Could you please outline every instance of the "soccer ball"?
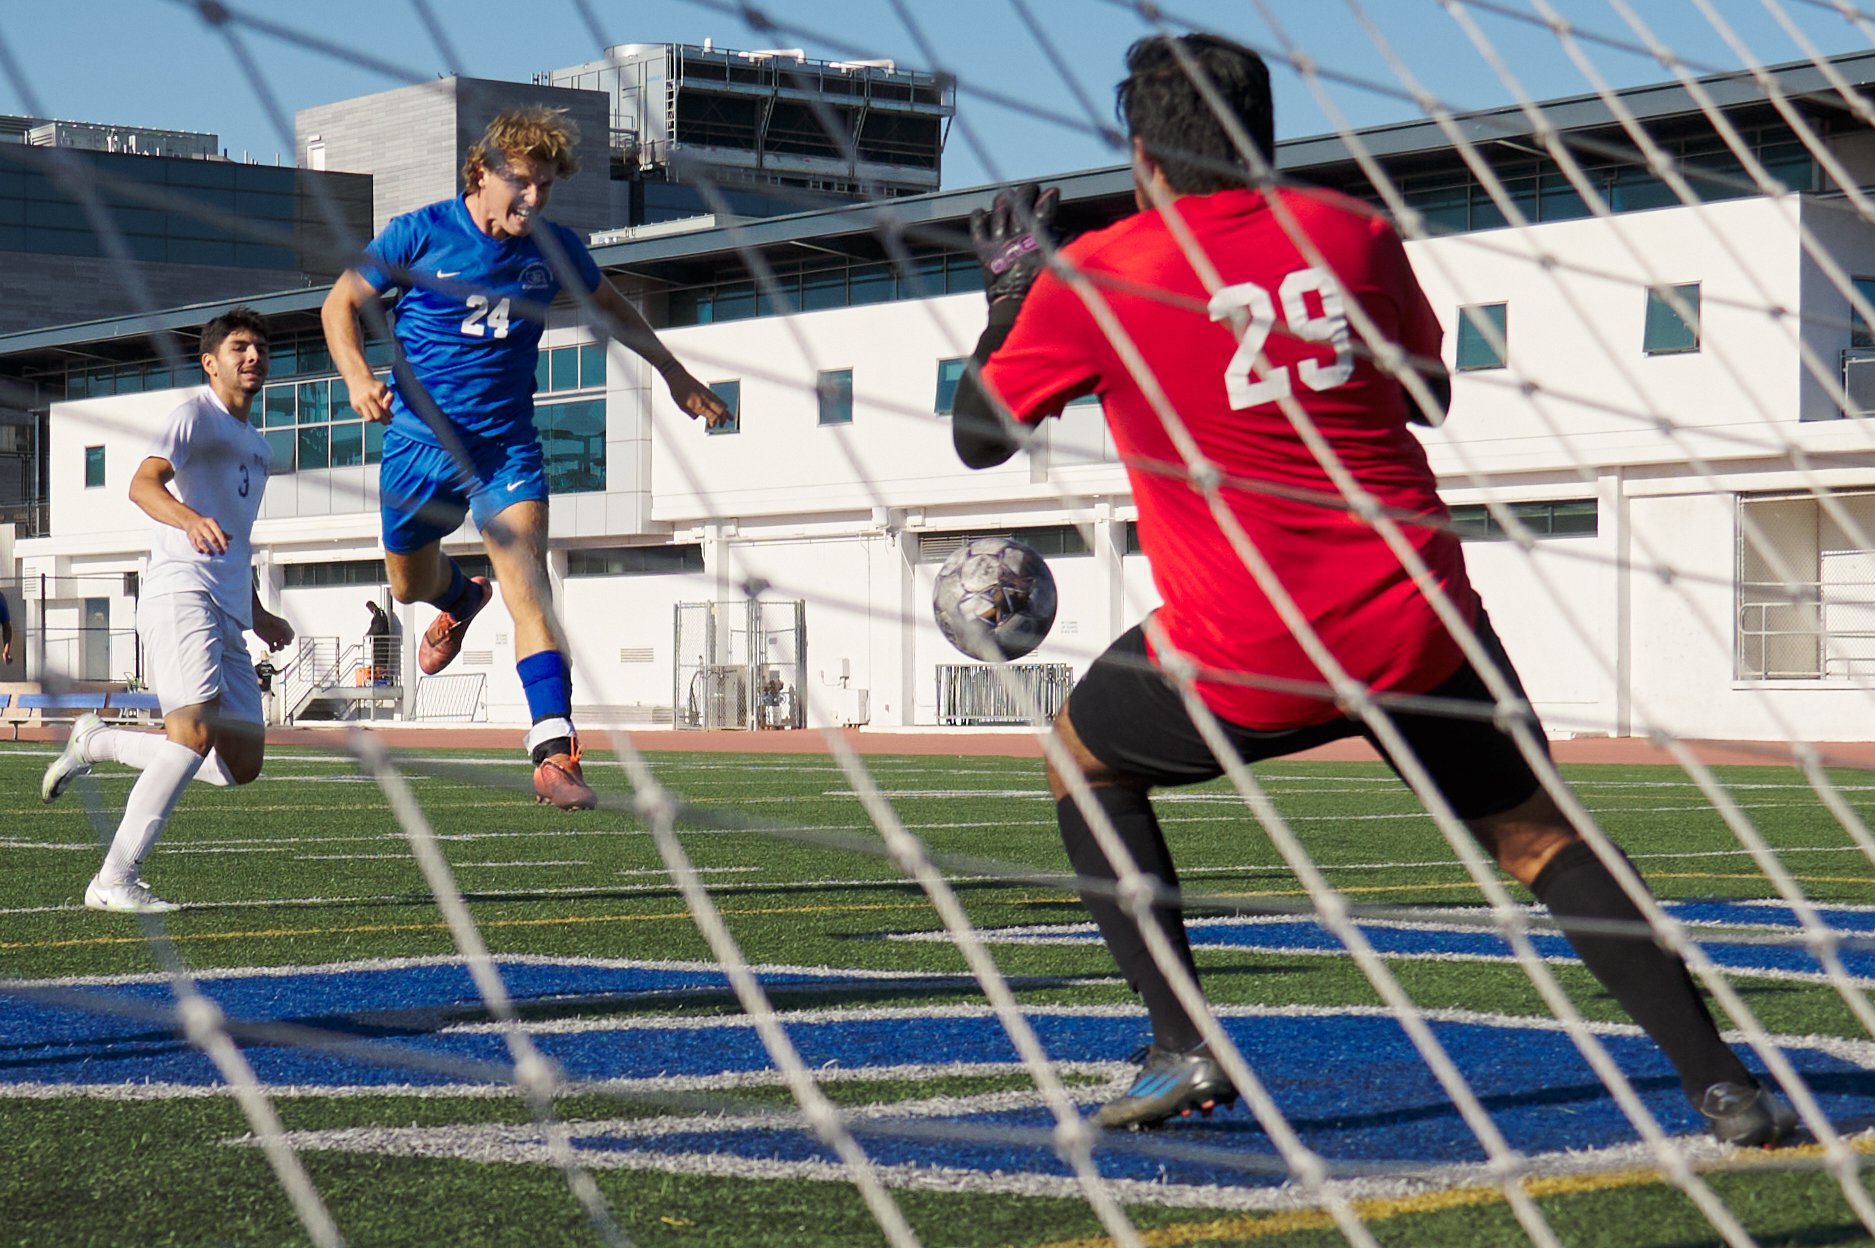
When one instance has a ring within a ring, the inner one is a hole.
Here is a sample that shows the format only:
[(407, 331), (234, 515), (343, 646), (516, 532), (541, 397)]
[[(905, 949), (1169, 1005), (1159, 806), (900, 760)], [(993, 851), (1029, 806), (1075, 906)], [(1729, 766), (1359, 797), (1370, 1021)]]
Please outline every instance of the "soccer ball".
[(1008, 537), (986, 537), (968, 541), (946, 559), (937, 572), (933, 604), (936, 621), (946, 640), (969, 657), (991, 662), (1009, 661), (1031, 652), (1045, 639), (1054, 621), (1058, 601), (1053, 575), (1038, 552), (1021, 542)]

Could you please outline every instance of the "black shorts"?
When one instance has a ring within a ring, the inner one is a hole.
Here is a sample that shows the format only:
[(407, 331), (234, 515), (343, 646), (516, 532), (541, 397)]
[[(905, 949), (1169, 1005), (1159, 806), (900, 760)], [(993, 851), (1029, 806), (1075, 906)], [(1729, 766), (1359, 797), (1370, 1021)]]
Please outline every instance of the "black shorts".
[[(1142, 628), (1136, 626), (1116, 640), (1092, 665), (1086, 677), (1073, 688), (1065, 712), (1085, 748), (1114, 772), (1168, 787), (1212, 780), (1224, 773), (1189, 716), (1177, 688), (1150, 662)], [(1512, 738), (1492, 721), (1493, 700), (1477, 672), (1467, 663), (1423, 698), (1473, 704), (1474, 714), (1449, 706), (1441, 711), (1385, 705), (1392, 722), (1456, 814), (1467, 820), (1511, 810), (1536, 792), (1540, 784)], [(1225, 735), (1245, 763), (1280, 757), (1351, 736), (1365, 736), (1397, 772), (1398, 767), (1364, 724), (1344, 717), (1325, 723), (1284, 730), (1253, 730), (1219, 719)], [(1523, 687), (1482, 610), (1475, 625), (1479, 640), (1521, 696)]]

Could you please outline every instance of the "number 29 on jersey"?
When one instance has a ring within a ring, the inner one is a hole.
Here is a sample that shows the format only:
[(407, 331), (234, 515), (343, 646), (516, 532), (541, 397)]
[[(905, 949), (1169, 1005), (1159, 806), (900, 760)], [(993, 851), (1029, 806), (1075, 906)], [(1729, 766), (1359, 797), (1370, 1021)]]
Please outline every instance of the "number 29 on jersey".
[[(1283, 400), (1294, 392), (1292, 375), (1311, 391), (1324, 391), (1348, 383), (1354, 370), (1343, 297), (1333, 277), (1318, 267), (1295, 270), (1283, 278), (1274, 297), (1268, 289), (1251, 281), (1221, 287), (1209, 299), (1208, 310), (1211, 321), (1229, 321), (1234, 331), (1241, 325), (1240, 343), (1226, 367), (1224, 379), (1231, 409), (1241, 410)], [(1331, 344), (1334, 354), (1332, 361), (1305, 358), (1292, 365), (1272, 366), (1263, 356), (1264, 347), (1278, 322), (1278, 303), (1287, 333), (1306, 342)], [(1309, 293), (1317, 295), (1321, 311), (1312, 315), (1307, 300)]]

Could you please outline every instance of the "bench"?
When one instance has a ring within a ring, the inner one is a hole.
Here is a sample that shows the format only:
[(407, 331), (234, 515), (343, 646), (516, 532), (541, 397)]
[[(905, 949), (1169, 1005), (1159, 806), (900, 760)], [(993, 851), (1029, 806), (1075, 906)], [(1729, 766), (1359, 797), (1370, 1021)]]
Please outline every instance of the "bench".
[(107, 720), (141, 722), (153, 722), (161, 719), (160, 705), (155, 694), (143, 692), (93, 690), (58, 693), (31, 692), (16, 694), (0, 694), (0, 722), (11, 727), (13, 739), (18, 741), (21, 728), (29, 724), (44, 725), (73, 722), (87, 712), (97, 713)]

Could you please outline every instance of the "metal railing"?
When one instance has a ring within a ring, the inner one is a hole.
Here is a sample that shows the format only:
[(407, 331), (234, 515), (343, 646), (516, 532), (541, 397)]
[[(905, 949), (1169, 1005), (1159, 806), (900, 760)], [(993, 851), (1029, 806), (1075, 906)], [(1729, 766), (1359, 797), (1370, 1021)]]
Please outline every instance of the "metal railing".
[(939, 664), (936, 670), (938, 723), (952, 725), (1020, 725), (1053, 719), (1065, 702), (1074, 684), (1073, 668), (1066, 664)]

